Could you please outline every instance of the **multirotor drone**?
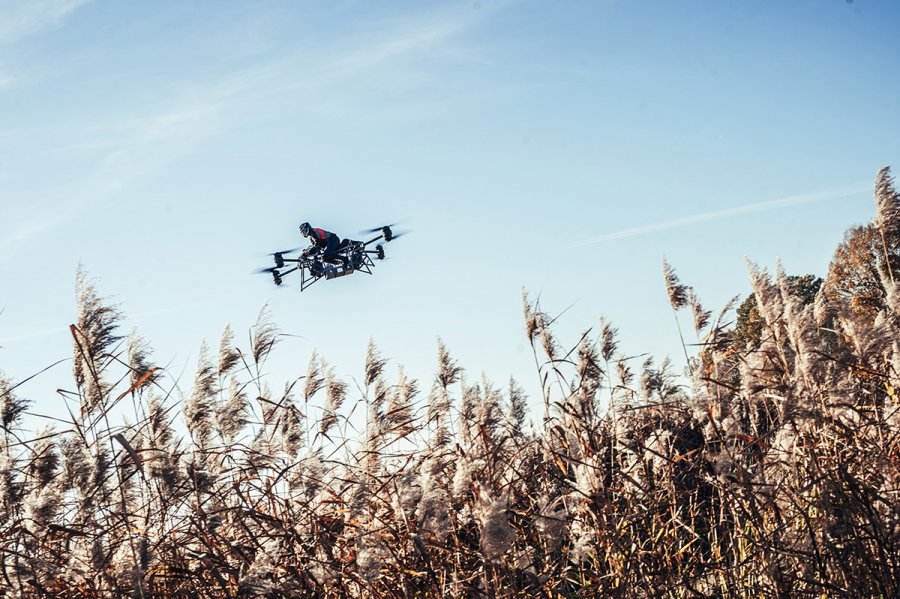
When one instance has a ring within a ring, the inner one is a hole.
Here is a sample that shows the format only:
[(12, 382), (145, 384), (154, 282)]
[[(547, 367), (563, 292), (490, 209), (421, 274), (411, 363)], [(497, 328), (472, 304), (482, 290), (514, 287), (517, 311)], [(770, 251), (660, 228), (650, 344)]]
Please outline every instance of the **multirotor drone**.
[(303, 291), (321, 279), (329, 280), (346, 276), (358, 272), (363, 272), (371, 275), (375, 264), (373, 259), (383, 260), (385, 256), (383, 244), (378, 242), (382, 240), (387, 243), (403, 234), (395, 234), (389, 225), (365, 231), (369, 233), (379, 233), (377, 236), (367, 241), (344, 239), (337, 245), (331, 259), (327, 259), (322, 252), (315, 252), (315, 248), (307, 248), (296, 259), (287, 256), (303, 248), (294, 248), (271, 253), (276, 266), (257, 270), (258, 273), (271, 273), (275, 285), (281, 286), (285, 276), (296, 271), (300, 271), (300, 290)]

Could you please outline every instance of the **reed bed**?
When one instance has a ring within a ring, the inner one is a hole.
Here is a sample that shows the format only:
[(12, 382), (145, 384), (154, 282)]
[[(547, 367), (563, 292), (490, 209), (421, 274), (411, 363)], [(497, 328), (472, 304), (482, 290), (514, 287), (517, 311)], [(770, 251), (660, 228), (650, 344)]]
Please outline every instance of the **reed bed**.
[(0, 597), (900, 597), (900, 303), (894, 262), (900, 238), (900, 201), (887, 168), (878, 174), (869, 270), (882, 291), (861, 310), (842, 278), (829, 277), (809, 298), (779, 269), (773, 276), (751, 264), (753, 330), (750, 336), (732, 321), (734, 302), (714, 317), (666, 262), (663, 280), (677, 318), (686, 313), (702, 343), (689, 348), (687, 372), (675, 374), (667, 362), (639, 361), (620, 354), (616, 329), (604, 321), (567, 345), (554, 336), (551, 316), (523, 293), (524, 327), (541, 381), (543, 412), (530, 421), (525, 394), (517, 382), (470, 381), (439, 339), (434, 380), (424, 386), (389, 364), (371, 341), (357, 388), (352, 386), (316, 353), (296, 379), (275, 390), (261, 373), (280, 336), (265, 307), (244, 348), (226, 326), (216, 352), (203, 345), (190, 392), (179, 393), (139, 335), (120, 336), (121, 314), (81, 272), (78, 277), (78, 312), (73, 326), (73, 383), (63, 393), (72, 411), (39, 431), (23, 431), (21, 420), (29, 408), (12, 381), (0, 379)]

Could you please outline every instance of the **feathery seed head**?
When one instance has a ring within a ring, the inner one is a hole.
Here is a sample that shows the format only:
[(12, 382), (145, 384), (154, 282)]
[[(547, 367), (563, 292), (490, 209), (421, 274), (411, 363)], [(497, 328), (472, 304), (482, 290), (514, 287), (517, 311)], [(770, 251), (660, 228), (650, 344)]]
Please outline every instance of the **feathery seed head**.
[(234, 345), (234, 334), (229, 324), (227, 324), (224, 329), (220, 340), (217, 373), (219, 377), (229, 374), (234, 367), (239, 363), (241, 357), (241, 353)]
[(55, 432), (52, 426), (46, 426), (39, 434), (39, 440), (35, 443), (28, 469), (28, 475), (38, 487), (47, 487), (56, 476), (60, 463), (60, 457), (57, 451), (55, 440)]
[(149, 358), (150, 351), (149, 344), (134, 329), (128, 339), (128, 344), (127, 348), (128, 356), (128, 364), (130, 371), (130, 387), (136, 391), (138, 386), (143, 386), (149, 384), (157, 378), (157, 374), (154, 372), (155, 368)]
[(600, 336), (601, 348), (601, 355), (605, 361), (609, 362), (613, 357), (617, 349), (618, 343), (615, 337), (618, 331), (617, 329), (611, 326), (611, 324), (603, 319), (601, 319), (601, 332)]
[(630, 385), (634, 378), (632, 370), (624, 356), (618, 356), (616, 363), (617, 376), (621, 386), (626, 387)]
[(549, 326), (541, 326), (540, 333), (542, 347), (548, 359), (552, 361), (556, 359), (558, 354), (558, 345), (553, 335)]
[(4, 516), (3, 521), (7, 522), (12, 520), (13, 511), (19, 504), (21, 500), (22, 488), (22, 484), (17, 475), (17, 465), (5, 445), (0, 445), (0, 515)]
[(184, 413), (187, 426), (195, 441), (201, 447), (205, 446), (209, 440), (212, 431), (214, 398), (217, 392), (215, 371), (209, 356), (208, 349), (205, 340), (201, 344), (198, 360), (198, 366), (191, 394), (184, 405)]
[(578, 390), (585, 399), (592, 401), (598, 389), (600, 388), (603, 371), (599, 364), (599, 357), (594, 343), (588, 339), (586, 333), (577, 349), (578, 360), (576, 368), (578, 375)]
[(693, 288), (689, 288), (688, 291), (687, 301), (691, 308), (694, 322), (695, 329), (699, 335), (704, 328), (708, 325), (711, 315), (711, 311), (703, 309), (698, 297)]
[(441, 385), (440, 381), (436, 378), (427, 399), (428, 403), (428, 419), (429, 423), (442, 421), (448, 416), (451, 405), (451, 400), (447, 392), (446, 388)]
[(11, 383), (0, 370), (0, 425), (4, 430), (9, 431), (13, 425), (18, 421), (22, 413), (27, 409), (29, 402), (19, 399), (15, 394)]
[(398, 429), (398, 434), (404, 434), (412, 430), (413, 406), (413, 398), (418, 392), (416, 381), (407, 377), (405, 371), (402, 366), (398, 366), (398, 381), (389, 397), (386, 416), (390, 428)]
[(479, 518), (481, 529), (481, 544), (486, 557), (491, 560), (495, 560), (502, 556), (515, 542), (516, 534), (509, 522), (508, 515), (509, 503), (507, 497), (492, 500), (488, 499), (480, 509)]
[(255, 364), (259, 365), (269, 354), (276, 344), (278, 339), (278, 330), (273, 321), (268, 303), (266, 303), (261, 308), (255, 325), (251, 347), (251, 352)]
[(326, 390), (326, 401), (324, 413), (320, 425), (320, 431), (323, 436), (328, 437), (330, 429), (338, 423), (338, 412), (345, 401), (347, 389), (346, 383), (336, 378), (332, 369), (329, 370), (324, 383)]
[(448, 506), (450, 502), (450, 498), (440, 480), (440, 461), (430, 456), (423, 465), (420, 484), (422, 491), (422, 496), (417, 509), (417, 517), (421, 530), (435, 534), (443, 534), (448, 530), (451, 524)]
[(386, 362), (380, 355), (375, 345), (374, 340), (370, 338), (368, 345), (365, 361), (365, 375), (364, 382), (366, 386), (372, 385), (376, 379), (380, 377)]
[(305, 417), (296, 406), (291, 406), (285, 410), (281, 418), (281, 429), (282, 449), (286, 454), (292, 458), (296, 458), (299, 452), (305, 445), (305, 431), (306, 421)]
[(686, 306), (688, 301), (688, 288), (680, 283), (677, 275), (674, 270), (669, 264), (665, 258), (663, 261), (663, 269), (664, 279), (667, 291), (672, 308), (677, 310)]
[(73, 362), (73, 372), (76, 383), (82, 391), (83, 400), (82, 413), (87, 414), (98, 408), (105, 402), (110, 386), (102, 376), (111, 359), (108, 351), (122, 338), (114, 334), (122, 317), (117, 307), (105, 303), (105, 299), (98, 296), (94, 285), (79, 266), (76, 276), (77, 314), (76, 322), (72, 329), (74, 343)]
[(243, 389), (239, 382), (234, 378), (230, 378), (226, 401), (217, 409), (216, 420), (219, 433), (226, 442), (230, 443), (246, 424), (249, 408), (249, 404)]
[(535, 521), (536, 529), (541, 533), (540, 538), (551, 553), (559, 547), (565, 535), (568, 518), (565, 502), (559, 497), (552, 501), (545, 492), (537, 503), (538, 511)]
[(876, 211), (875, 223), (885, 236), (894, 237), (900, 230), (900, 195), (894, 189), (894, 179), (891, 175), (891, 170), (889, 165), (881, 168), (877, 174), (874, 192)]
[(328, 367), (315, 350), (310, 359), (304, 385), (304, 400), (307, 404), (313, 396), (325, 385), (325, 377), (322, 376), (322, 372)]
[(510, 428), (516, 437), (522, 434), (525, 421), (527, 414), (527, 397), (523, 388), (511, 377), (509, 381), (508, 392), (508, 400), (507, 421)]
[(527, 292), (523, 287), (522, 292), (523, 314), (525, 322), (526, 335), (531, 343), (537, 334), (539, 327), (534, 315), (531, 304), (528, 298)]
[(455, 382), (459, 381), (460, 374), (462, 370), (450, 356), (442, 340), (438, 337), (437, 341), (438, 345), (438, 369), (437, 378), (443, 388), (445, 389)]

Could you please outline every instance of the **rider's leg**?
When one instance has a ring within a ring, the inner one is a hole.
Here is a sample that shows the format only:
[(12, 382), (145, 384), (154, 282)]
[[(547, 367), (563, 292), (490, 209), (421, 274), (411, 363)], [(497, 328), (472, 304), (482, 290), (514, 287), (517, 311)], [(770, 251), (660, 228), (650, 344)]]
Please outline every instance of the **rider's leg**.
[(336, 249), (340, 242), (337, 236), (333, 236), (327, 241), (323, 254), (323, 260), (333, 263), (340, 262), (345, 268), (348, 266), (348, 262), (347, 258), (337, 253)]

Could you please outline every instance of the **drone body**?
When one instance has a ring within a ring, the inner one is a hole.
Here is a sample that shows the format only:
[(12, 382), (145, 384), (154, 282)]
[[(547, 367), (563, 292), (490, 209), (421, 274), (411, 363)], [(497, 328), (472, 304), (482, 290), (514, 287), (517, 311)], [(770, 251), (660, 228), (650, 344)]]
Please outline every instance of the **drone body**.
[[(365, 242), (345, 239), (334, 249), (339, 259), (327, 261), (322, 253), (308, 254), (305, 250), (296, 258), (287, 257), (287, 254), (295, 253), (299, 248), (272, 253), (276, 266), (256, 271), (272, 273), (274, 283), (279, 286), (283, 284), (283, 277), (296, 271), (300, 271), (300, 290), (304, 291), (313, 284), (323, 278), (327, 280), (343, 277), (359, 271), (371, 275), (375, 265), (373, 258), (381, 261), (385, 257), (383, 245), (377, 241), (389, 242), (396, 237), (389, 225), (369, 231), (380, 232), (378, 236)], [(370, 249), (371, 244), (377, 244)]]

